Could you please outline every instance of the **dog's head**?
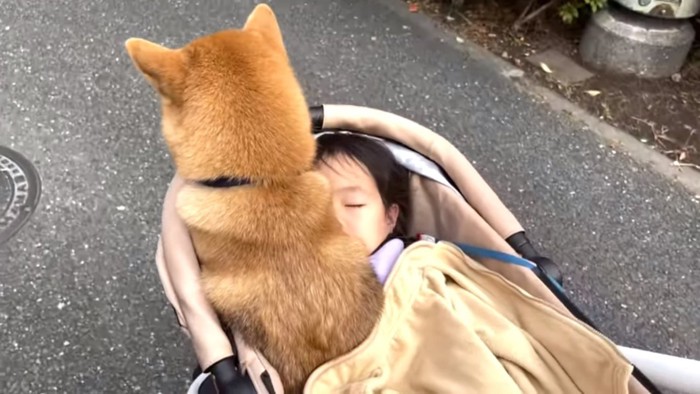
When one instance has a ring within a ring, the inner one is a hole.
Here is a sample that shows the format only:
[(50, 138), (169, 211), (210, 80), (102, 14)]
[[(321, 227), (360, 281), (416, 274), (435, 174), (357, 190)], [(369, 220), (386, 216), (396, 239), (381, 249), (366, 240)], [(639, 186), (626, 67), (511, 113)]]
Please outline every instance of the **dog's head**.
[(250, 15), (242, 29), (227, 30), (197, 39), (182, 48), (172, 49), (138, 38), (126, 40), (126, 49), (133, 62), (161, 97), (162, 131), (178, 171), (185, 179), (202, 180), (223, 177), (246, 177), (255, 180), (275, 180), (300, 173), (311, 168), (316, 144), (311, 134), (311, 120), (302, 89), (290, 64), (276, 17), (268, 5), (258, 5)]

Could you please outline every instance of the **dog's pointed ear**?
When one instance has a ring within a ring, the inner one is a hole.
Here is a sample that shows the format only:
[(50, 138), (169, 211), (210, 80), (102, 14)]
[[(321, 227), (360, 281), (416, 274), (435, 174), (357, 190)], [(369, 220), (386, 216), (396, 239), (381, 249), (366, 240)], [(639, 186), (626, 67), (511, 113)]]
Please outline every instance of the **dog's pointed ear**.
[(243, 30), (255, 30), (260, 32), (270, 42), (286, 53), (281, 30), (275, 15), (269, 5), (265, 4), (258, 4), (248, 17), (244, 26)]
[(184, 60), (182, 51), (175, 49), (171, 49), (144, 39), (136, 38), (130, 38), (125, 43), (126, 49), (132, 61), (136, 67), (146, 78), (153, 87), (163, 96), (171, 100), (176, 100), (179, 94), (179, 88), (182, 84), (184, 79)]

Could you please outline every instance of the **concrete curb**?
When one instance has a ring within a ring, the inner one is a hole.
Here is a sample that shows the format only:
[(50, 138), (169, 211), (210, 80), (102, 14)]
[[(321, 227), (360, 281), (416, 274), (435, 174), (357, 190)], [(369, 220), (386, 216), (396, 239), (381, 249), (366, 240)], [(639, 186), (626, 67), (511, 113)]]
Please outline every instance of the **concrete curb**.
[(700, 196), (700, 172), (689, 168), (683, 168), (673, 165), (673, 161), (664, 155), (638, 140), (633, 136), (601, 120), (557, 93), (529, 81), (525, 81), (529, 88), (543, 99), (553, 110), (566, 112), (576, 121), (583, 122), (589, 130), (601, 137), (607, 142), (614, 142), (618, 151), (623, 150), (636, 161), (651, 168), (655, 172), (666, 177), (671, 181), (680, 184), (696, 196)]
[(548, 104), (553, 111), (569, 115), (572, 121), (583, 123), (585, 129), (589, 129), (607, 144), (615, 143), (617, 152), (625, 153), (641, 164), (647, 166), (655, 172), (667, 178), (672, 182), (680, 184), (688, 191), (696, 196), (700, 196), (700, 173), (690, 168), (681, 168), (673, 165), (673, 161), (664, 155), (650, 148), (630, 134), (603, 121), (567, 99), (558, 93), (547, 88), (527, 77), (524, 71), (484, 48), (464, 37), (462, 42), (457, 42), (455, 35), (440, 27), (433, 18), (423, 13), (410, 13), (405, 2), (398, 0), (377, 0), (387, 8), (395, 12), (454, 48), (466, 53), (469, 57), (481, 59), (494, 65), (504, 77), (512, 81), (519, 90)]

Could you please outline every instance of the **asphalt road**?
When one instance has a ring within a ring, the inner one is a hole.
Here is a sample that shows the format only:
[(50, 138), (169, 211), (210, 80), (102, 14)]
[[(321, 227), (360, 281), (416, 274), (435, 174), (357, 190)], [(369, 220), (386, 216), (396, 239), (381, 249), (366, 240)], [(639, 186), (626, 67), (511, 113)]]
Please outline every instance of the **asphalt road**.
[[(15, 148), (35, 162), (43, 176), (44, 192), (39, 210), (24, 229), (0, 251), (0, 393), (183, 392), (194, 360), (163, 297), (153, 261), (159, 223), (161, 200), (173, 171), (159, 133), (159, 115), (155, 96), (129, 62), (122, 44), (128, 37), (139, 36), (170, 45), (180, 45), (197, 36), (225, 28), (241, 26), (254, 1), (174, 1), (0, 0), (0, 143)], [(466, 153), (547, 252), (563, 264), (572, 296), (612, 339), (620, 344), (700, 359), (699, 259), (700, 255), (700, 206), (686, 191), (625, 156), (614, 153), (585, 127), (551, 111), (514, 87), (488, 59), (462, 52), (421, 15), (409, 14), (400, 0), (313, 1), (274, 0), (270, 2), (277, 12), (292, 59), (312, 103), (344, 103), (372, 106), (402, 114), (436, 129)]]

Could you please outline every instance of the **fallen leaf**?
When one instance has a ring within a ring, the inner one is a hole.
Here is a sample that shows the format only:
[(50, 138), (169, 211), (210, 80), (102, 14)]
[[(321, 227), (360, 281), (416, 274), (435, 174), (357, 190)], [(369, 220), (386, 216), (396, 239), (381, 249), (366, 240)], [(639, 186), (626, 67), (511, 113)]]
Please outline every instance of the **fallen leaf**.
[(541, 61), (540, 65), (543, 70), (547, 73), (552, 73), (552, 71), (547, 64), (546, 64), (542, 62)]
[(687, 157), (686, 152), (681, 152), (679, 156), (678, 161), (682, 161)]
[(456, 41), (459, 43), (464, 43), (464, 39), (463, 39), (460, 37), (456, 37)]
[(416, 3), (410, 3), (409, 6), (409, 11), (413, 13), (415, 13), (419, 11), (419, 5)]
[(586, 93), (593, 97), (594, 97), (600, 94), (601, 92), (597, 90), (587, 90)]

